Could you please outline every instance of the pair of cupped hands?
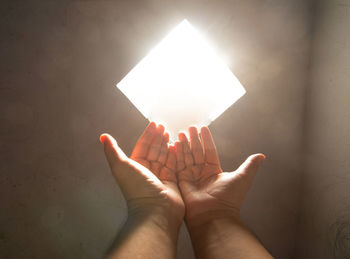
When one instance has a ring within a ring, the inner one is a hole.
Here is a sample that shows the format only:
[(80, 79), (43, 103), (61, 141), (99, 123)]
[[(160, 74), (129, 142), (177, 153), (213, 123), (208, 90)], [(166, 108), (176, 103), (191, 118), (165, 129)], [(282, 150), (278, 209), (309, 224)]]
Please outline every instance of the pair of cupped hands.
[(199, 133), (196, 127), (188, 127), (189, 140), (184, 132), (179, 133), (178, 138), (174, 145), (169, 145), (169, 136), (163, 125), (151, 122), (138, 140), (130, 157), (126, 155), (118, 145), (115, 139), (108, 134), (102, 134), (100, 140), (104, 147), (105, 154), (113, 174), (127, 202), (129, 217), (150, 217), (160, 226), (179, 228), (184, 219), (189, 227), (201, 225), (219, 217), (229, 217), (239, 220), (240, 208), (245, 196), (251, 185), (252, 181), (265, 157), (262, 153), (249, 156), (243, 164), (236, 170), (232, 172), (223, 172), (211, 133), (208, 127), (202, 127)]

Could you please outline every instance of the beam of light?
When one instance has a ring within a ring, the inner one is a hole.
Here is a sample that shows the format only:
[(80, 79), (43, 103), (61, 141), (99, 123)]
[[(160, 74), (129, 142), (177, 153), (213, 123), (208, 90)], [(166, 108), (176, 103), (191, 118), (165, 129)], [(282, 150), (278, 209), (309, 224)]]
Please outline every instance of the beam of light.
[(164, 124), (173, 141), (178, 132), (185, 130), (191, 125), (198, 127), (208, 125), (219, 116), (246, 92), (242, 85), (202, 36), (196, 31), (188, 21), (184, 20), (176, 27), (127, 74), (117, 86), (148, 120)]

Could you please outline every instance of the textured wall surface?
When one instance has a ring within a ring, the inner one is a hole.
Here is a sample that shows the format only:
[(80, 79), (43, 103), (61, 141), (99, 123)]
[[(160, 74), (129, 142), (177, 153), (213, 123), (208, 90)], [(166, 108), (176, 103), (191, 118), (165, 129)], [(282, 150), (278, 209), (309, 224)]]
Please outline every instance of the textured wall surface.
[[(303, 131), (304, 95), (308, 72), (311, 15), (309, 1), (299, 0), (165, 1), (2, 1), (0, 9), (0, 50), (1, 54), (0, 83), (0, 258), (100, 258), (111, 243), (126, 216), (124, 200), (109, 171), (98, 138), (100, 133), (109, 132), (115, 136), (124, 150), (129, 153), (147, 122), (115, 86), (132, 67), (174, 26), (185, 18), (205, 34), (226, 57), (231, 69), (246, 88), (247, 94), (210, 125), (216, 141), (224, 170), (234, 170), (250, 153), (263, 152), (268, 156), (245, 202), (242, 214), (245, 221), (276, 258), (289, 258), (293, 255), (298, 211), (302, 131)], [(338, 122), (346, 117), (335, 117), (337, 109), (336, 97), (327, 100), (328, 87), (333, 87), (328, 78), (319, 97), (333, 108), (321, 107), (328, 117), (315, 122), (314, 127), (339, 127), (328, 122), (334, 119)], [(194, 258), (187, 230), (183, 227), (179, 241), (179, 258)], [(331, 45), (338, 51), (341, 44), (350, 44), (345, 39)], [(342, 159), (342, 153), (332, 146), (337, 157)], [(343, 145), (341, 134), (333, 136)], [(317, 142), (322, 135), (315, 135), (313, 141)], [(338, 76), (332, 75), (331, 80), (340, 80)], [(332, 179), (341, 181), (334, 172)], [(314, 159), (326, 159), (314, 154)], [(334, 26), (342, 22), (336, 19)], [(345, 80), (345, 72), (339, 75)], [(332, 70), (332, 63), (326, 68)]]
[(349, 28), (350, 20), (350, 1), (345, 0), (325, 1), (318, 2), (316, 13), (315, 28), (312, 47), (312, 69), (310, 77), (311, 81), (307, 97), (307, 120), (305, 140), (306, 147), (305, 172), (303, 178), (302, 208), (300, 220), (296, 258), (350, 258), (350, 139), (349, 135), (350, 131), (350, 32)]

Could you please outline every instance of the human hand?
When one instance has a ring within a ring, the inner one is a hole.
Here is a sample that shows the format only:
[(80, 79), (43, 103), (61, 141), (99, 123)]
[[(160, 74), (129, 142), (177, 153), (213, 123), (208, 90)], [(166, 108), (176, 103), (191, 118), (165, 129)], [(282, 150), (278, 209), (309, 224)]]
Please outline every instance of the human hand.
[(193, 225), (204, 224), (208, 221), (221, 217), (234, 217), (238, 219), (241, 205), (251, 185), (253, 179), (260, 165), (265, 159), (264, 154), (259, 154), (251, 155), (235, 172), (223, 172), (221, 168), (216, 148), (211, 133), (207, 127), (201, 127), (201, 138), (195, 127), (189, 127), (190, 142), (184, 133), (179, 133), (179, 140), (175, 144), (177, 163), (177, 168), (178, 182), (186, 208), (186, 221), (189, 226)]
[(177, 185), (177, 181), (175, 173), (176, 169), (176, 159), (173, 146), (168, 147), (169, 134), (164, 132), (164, 126), (155, 124), (153, 121), (147, 127), (137, 142), (130, 158), (128, 158), (118, 145), (115, 139), (111, 136), (107, 134), (102, 134), (100, 139), (104, 146), (104, 151), (112, 172), (127, 202), (129, 217), (150, 217), (155, 220), (157, 225), (170, 225), (177, 229), (181, 225), (184, 214), (184, 204)]

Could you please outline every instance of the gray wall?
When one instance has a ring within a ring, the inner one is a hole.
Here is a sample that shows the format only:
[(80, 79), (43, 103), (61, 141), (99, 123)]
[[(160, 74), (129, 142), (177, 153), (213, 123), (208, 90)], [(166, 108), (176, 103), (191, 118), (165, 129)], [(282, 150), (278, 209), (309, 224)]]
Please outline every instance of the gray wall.
[[(265, 152), (267, 160), (257, 177), (244, 205), (242, 214), (245, 221), (276, 258), (290, 258), (294, 251), (299, 198), (298, 194), (301, 171), (302, 134), (304, 127), (304, 95), (308, 72), (311, 11), (309, 1), (302, 0), (162, 1), (58, 1), (2, 1), (0, 9), (0, 49), (1, 53), (0, 100), (0, 211), (0, 258), (99, 258), (106, 251), (126, 215), (124, 200), (110, 173), (98, 140), (99, 134), (107, 131), (114, 135), (126, 152), (130, 153), (137, 138), (147, 124), (146, 120), (114, 86), (174, 26), (185, 17), (203, 32), (226, 56), (231, 69), (246, 88), (247, 94), (211, 125), (225, 171), (233, 170), (252, 152)], [(179, 242), (179, 258), (193, 258), (192, 249), (187, 233), (183, 227)], [(326, 99), (333, 109), (338, 109), (334, 96), (332, 100)], [(343, 155), (335, 149), (339, 158)], [(333, 80), (341, 80), (336, 75)]]
[(350, 1), (344, 0), (333, 0), (331, 1), (320, 1), (317, 6), (314, 34), (312, 48), (312, 68), (310, 76), (310, 84), (307, 96), (307, 120), (305, 141), (306, 147), (305, 170), (302, 181), (303, 185), (303, 192), (301, 196), (302, 211), (301, 211), (296, 258), (350, 258), (350, 156), (350, 32), (349, 28), (350, 22)]

